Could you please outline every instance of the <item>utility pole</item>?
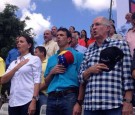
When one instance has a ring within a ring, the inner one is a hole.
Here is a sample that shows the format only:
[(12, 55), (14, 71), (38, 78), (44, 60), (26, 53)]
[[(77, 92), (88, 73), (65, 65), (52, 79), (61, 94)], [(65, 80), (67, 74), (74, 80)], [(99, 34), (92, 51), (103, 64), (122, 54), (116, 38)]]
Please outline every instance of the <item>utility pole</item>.
[(114, 1), (111, 0), (110, 3), (109, 16), (109, 20), (111, 20), (112, 16), (112, 2)]

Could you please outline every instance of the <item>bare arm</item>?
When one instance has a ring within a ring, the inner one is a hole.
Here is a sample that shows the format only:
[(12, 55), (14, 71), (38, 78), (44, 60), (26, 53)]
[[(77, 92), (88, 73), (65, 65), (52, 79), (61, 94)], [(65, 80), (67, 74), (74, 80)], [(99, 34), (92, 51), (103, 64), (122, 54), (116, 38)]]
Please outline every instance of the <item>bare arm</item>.
[(3, 84), (9, 81), (13, 76), (18, 69), (19, 69), (29, 61), (29, 59), (24, 59), (26, 60), (22, 61), (10, 71), (4, 75), (3, 75), (1, 79), (1, 83)]
[(135, 70), (133, 70), (132, 72), (132, 76), (135, 80)]
[[(33, 98), (32, 99), (32, 100), (29, 106), (28, 111), (29, 115), (33, 115), (35, 113), (36, 109), (36, 104), (37, 100)], [(34, 91), (33, 96), (38, 97), (39, 93), (40, 83), (35, 83), (34, 86)]]
[(124, 99), (128, 100), (124, 102), (123, 103), (122, 115), (133, 115), (133, 107), (131, 102), (130, 102), (132, 99), (133, 92), (131, 91), (126, 91), (125, 94)]
[(83, 102), (85, 94), (85, 90), (86, 84), (84, 83), (82, 84), (80, 84), (79, 89), (79, 93), (77, 101), (75, 105), (74, 106), (73, 111), (73, 115), (81, 115), (82, 110), (82, 106), (81, 106)]

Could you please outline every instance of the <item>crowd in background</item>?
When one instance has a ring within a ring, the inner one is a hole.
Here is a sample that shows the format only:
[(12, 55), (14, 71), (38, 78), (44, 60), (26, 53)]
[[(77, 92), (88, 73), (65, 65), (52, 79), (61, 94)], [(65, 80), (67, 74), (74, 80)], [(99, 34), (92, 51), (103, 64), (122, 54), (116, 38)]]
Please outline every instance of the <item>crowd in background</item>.
[[(18, 36), (16, 39), (16, 46), (10, 50), (5, 61), (0, 56), (0, 61), (1, 93), (1, 98), (2, 104), (8, 101), (9, 105), (9, 115), (39, 115), (41, 106), (45, 104), (47, 107), (46, 115), (80, 115), (82, 110), (82, 103), (84, 106), (84, 115), (99, 115), (99, 111), (103, 115), (132, 115), (133, 113), (132, 105), (135, 106), (134, 88), (135, 70), (135, 13), (128, 13), (125, 15), (126, 23), (119, 28), (116, 29), (114, 20), (108, 20), (103, 17), (98, 17), (94, 19), (89, 31), (91, 36), (88, 38), (86, 30), (82, 29), (80, 32), (76, 30), (74, 26), (70, 26), (69, 29), (53, 26), (50, 31), (49, 29), (43, 32), (45, 43), (41, 46), (34, 47), (34, 42), (32, 37), (24, 35)], [(110, 59), (111, 62), (105, 62), (106, 58)], [(111, 57), (106, 57), (109, 55)]]

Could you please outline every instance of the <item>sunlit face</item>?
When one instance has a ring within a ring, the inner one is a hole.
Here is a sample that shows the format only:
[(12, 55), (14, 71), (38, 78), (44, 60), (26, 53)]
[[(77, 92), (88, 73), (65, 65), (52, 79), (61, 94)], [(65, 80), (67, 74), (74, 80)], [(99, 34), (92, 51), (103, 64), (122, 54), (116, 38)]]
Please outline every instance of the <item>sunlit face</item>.
[(107, 32), (108, 32), (110, 28), (106, 25), (103, 23), (102, 18), (97, 18), (93, 21), (92, 28), (94, 38), (99, 39), (103, 39), (107, 37)]
[(51, 40), (52, 39), (52, 35), (50, 30), (46, 30), (44, 33), (44, 38), (45, 42), (47, 42)]
[(23, 37), (19, 37), (18, 40), (17, 47), (20, 53), (22, 54), (29, 53), (29, 50), (31, 46), (31, 44), (30, 44), (25, 40), (27, 39)]
[(66, 34), (66, 32), (60, 31), (57, 32), (57, 37), (56, 41), (57, 41), (59, 47), (61, 48), (62, 47), (66, 47), (69, 43), (71, 40), (71, 38), (68, 38)]

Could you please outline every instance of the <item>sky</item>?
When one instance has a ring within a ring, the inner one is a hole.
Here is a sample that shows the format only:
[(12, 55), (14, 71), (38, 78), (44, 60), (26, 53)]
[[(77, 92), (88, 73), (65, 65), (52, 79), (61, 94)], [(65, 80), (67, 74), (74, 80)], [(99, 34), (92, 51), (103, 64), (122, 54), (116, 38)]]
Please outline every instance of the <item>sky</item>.
[[(109, 13), (110, 1), (112, 0), (0, 0), (0, 13), (5, 8), (5, 4), (10, 4), (15, 5), (19, 7), (19, 11), (17, 12), (17, 16), (22, 20), (24, 20), (27, 15), (30, 19), (31, 20), (26, 21), (27, 27), (25, 28), (33, 28), (33, 32), (36, 34), (35, 39), (35, 40), (37, 43), (37, 45), (42, 45), (44, 41), (43, 36), (44, 31), (47, 29), (51, 29), (52, 26), (61, 27), (66, 27), (67, 29), (71, 26), (74, 26), (76, 30), (80, 32), (83, 29), (87, 30), (88, 38), (90, 37), (90, 31), (89, 33), (90, 26), (92, 23), (93, 19), (99, 16), (104, 16), (108, 18), (109, 18)], [(116, 22), (116, 0), (113, 0), (112, 11), (112, 20), (113, 18)]]

